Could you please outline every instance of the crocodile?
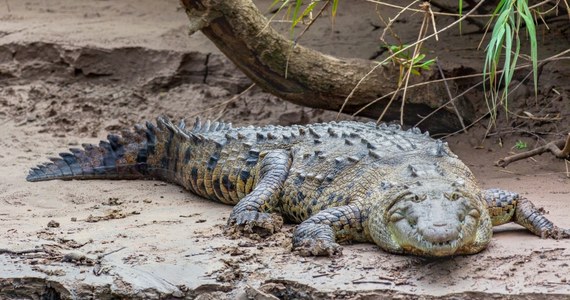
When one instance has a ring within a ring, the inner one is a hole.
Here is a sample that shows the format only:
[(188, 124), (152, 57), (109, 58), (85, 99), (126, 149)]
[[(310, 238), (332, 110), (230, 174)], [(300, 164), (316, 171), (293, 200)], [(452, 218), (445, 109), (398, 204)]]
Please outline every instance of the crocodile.
[(177, 184), (200, 196), (234, 206), (227, 225), (228, 230), (242, 234), (269, 235), (279, 231), (284, 221), (298, 224), (293, 233), (293, 249), (302, 255), (341, 255), (343, 242), (372, 242), (387, 252), (432, 257), (440, 257), (477, 253), (486, 248), (492, 237), (492, 227), (509, 222), (516, 222), (542, 238), (569, 238), (569, 231), (555, 226), (527, 199), (513, 192), (497, 189), (482, 190), (468, 167), (451, 151), (446, 142), (431, 137), (417, 128), (402, 130), (400, 126), (349, 121), (305, 125), (249, 127), (235, 128), (229, 123), (196, 120), (192, 128), (187, 128), (183, 119), (177, 126), (165, 117), (158, 117), (155, 123), (149, 122), (107, 137), (97, 145), (83, 143), (83, 149), (75, 148), (31, 169), (26, 179), (31, 182), (58, 179), (156, 179)]

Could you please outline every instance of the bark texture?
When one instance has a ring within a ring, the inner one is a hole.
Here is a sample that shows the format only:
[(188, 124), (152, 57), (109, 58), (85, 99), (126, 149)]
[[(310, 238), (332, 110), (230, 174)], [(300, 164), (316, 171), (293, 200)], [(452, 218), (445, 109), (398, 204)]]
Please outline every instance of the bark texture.
[[(377, 62), (359, 59), (350, 59), (333, 57), (299, 45), (293, 47), (291, 42), (273, 29), (251, 0), (181, 0), (189, 17), (192, 31), (201, 30), (231, 60), (250, 78), (264, 90), (288, 101), (298, 104), (338, 111), (342, 106), (346, 98), (361, 79), (375, 67)], [(398, 67), (389, 64), (378, 68), (362, 82), (343, 109), (344, 113), (354, 113), (365, 105), (397, 88), (398, 74)], [(446, 102), (448, 97), (443, 84), (431, 84), (422, 87), (409, 90), (406, 99), (404, 123), (413, 124)], [(434, 132), (445, 132), (454, 131), (462, 127), (452, 106), (440, 110), (420, 125)], [(360, 115), (377, 118), (388, 103), (390, 96), (368, 107)], [(400, 119), (400, 99), (396, 99), (388, 109), (384, 120)], [(473, 109), (469, 103), (455, 103), (465, 121), (473, 120)], [(435, 72), (421, 75), (410, 79), (410, 85), (416, 82), (437, 78)]]

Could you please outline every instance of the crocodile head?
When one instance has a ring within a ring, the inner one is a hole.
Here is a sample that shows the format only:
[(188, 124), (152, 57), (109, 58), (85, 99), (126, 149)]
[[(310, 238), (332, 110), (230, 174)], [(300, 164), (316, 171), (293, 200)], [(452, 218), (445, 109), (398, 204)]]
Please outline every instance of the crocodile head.
[(492, 232), (490, 217), (481, 199), (479, 190), (455, 184), (439, 177), (422, 184), (418, 182), (408, 185), (401, 185), (380, 197), (389, 197), (383, 201), (378, 201), (370, 210), (369, 231), (372, 238), (380, 247), (389, 252), (411, 254), (423, 256), (436, 257), (476, 253), (484, 249), (490, 240)]

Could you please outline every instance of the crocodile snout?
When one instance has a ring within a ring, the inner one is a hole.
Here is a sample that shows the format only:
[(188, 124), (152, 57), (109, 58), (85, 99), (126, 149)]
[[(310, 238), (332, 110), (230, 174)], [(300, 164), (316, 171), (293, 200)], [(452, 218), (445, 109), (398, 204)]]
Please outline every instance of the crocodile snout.
[(442, 223), (438, 223), (423, 229), (418, 227), (419, 232), (426, 241), (436, 244), (447, 243), (454, 241), (458, 239), (460, 235), (460, 231), (456, 228), (454, 228), (448, 224)]

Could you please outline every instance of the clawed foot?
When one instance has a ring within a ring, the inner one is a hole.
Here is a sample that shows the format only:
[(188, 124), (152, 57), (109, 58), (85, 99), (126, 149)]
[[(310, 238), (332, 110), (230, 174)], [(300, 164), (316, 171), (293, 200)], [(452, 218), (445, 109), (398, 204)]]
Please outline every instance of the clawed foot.
[(283, 218), (279, 215), (253, 211), (244, 211), (239, 213), (233, 214), (229, 218), (227, 226), (227, 230), (230, 234), (241, 233), (249, 234), (254, 233), (260, 236), (269, 236), (280, 230), (283, 224)]
[(304, 239), (294, 243), (294, 247), (293, 250), (302, 256), (329, 256), (333, 257), (342, 255), (342, 247), (338, 244), (333, 242), (317, 239)]

